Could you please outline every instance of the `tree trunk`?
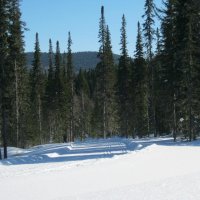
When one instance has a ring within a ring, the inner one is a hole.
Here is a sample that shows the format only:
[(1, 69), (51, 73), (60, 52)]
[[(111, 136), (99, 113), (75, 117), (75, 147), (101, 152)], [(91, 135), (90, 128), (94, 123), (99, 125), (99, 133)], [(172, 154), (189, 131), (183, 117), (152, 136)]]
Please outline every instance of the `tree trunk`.
[(18, 75), (17, 68), (16, 59), (15, 61), (15, 87), (16, 103), (16, 146), (19, 147), (19, 98), (18, 83)]
[(82, 111), (81, 116), (82, 114), (81, 119), (82, 117), (81, 124), (82, 122), (81, 128), (82, 126), (81, 135), (81, 139), (83, 142), (83, 138), (85, 133), (85, 115), (84, 117), (85, 109), (85, 105), (84, 94), (82, 90), (81, 92), (81, 109)]
[(154, 137), (157, 137), (157, 132), (156, 123), (157, 125), (156, 120), (156, 109), (155, 94), (155, 85), (154, 87), (155, 81), (155, 69), (156, 68), (152, 67), (152, 75), (151, 79), (152, 85), (152, 108), (153, 112), (152, 110), (153, 118), (153, 125), (154, 133)]
[(39, 132), (40, 144), (42, 144), (42, 125), (41, 110), (41, 97), (42, 96), (38, 95), (38, 114), (39, 128)]
[(105, 140), (106, 138), (106, 105), (105, 100), (104, 98), (103, 107), (103, 134)]
[(73, 97), (74, 92), (73, 89), (74, 91), (73, 86), (73, 80), (71, 80), (71, 101), (70, 105), (71, 103), (70, 108), (70, 142), (74, 141), (74, 131), (73, 133), (74, 125), (74, 104), (73, 106), (74, 102)]
[(4, 159), (7, 159), (7, 115), (5, 107), (5, 105), (3, 105), (2, 112), (2, 131), (3, 143), (4, 155)]
[(173, 134), (174, 142), (176, 142), (177, 132), (177, 127), (176, 112), (176, 95), (174, 92), (173, 103)]

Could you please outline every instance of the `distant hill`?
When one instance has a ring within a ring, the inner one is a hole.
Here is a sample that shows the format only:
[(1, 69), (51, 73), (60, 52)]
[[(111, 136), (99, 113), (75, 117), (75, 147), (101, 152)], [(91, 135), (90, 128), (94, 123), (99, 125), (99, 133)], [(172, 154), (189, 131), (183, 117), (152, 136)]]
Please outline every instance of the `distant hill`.
[[(79, 70), (80, 68), (87, 69), (91, 68), (95, 68), (99, 60), (97, 56), (97, 52), (76, 52), (78, 53), (73, 53), (73, 62), (76, 70)], [(47, 69), (48, 67), (48, 53), (41, 53), (41, 61), (44, 68)], [(26, 53), (27, 66), (30, 68), (33, 60), (33, 52), (30, 52)], [(115, 63), (118, 63), (119, 55), (114, 54), (114, 57)]]

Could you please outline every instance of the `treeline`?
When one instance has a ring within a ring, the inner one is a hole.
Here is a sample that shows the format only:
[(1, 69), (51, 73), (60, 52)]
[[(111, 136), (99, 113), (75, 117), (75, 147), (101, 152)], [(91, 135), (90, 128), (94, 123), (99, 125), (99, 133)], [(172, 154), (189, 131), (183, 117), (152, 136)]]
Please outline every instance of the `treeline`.
[[(24, 24), (21, 20), (21, 13), (19, 7), (19, 0), (0, 0), (0, 97), (2, 143), (4, 144), (4, 157), (6, 157), (6, 145), (22, 147), (51, 142), (67, 142), (88, 137), (110, 137), (114, 135), (129, 137), (145, 137), (151, 134), (155, 136), (173, 134), (174, 140), (179, 136), (194, 140), (199, 133), (200, 117), (200, 6), (199, 0), (164, 0), (164, 8), (157, 8), (152, 0), (145, 0), (145, 11), (142, 26), (138, 21), (136, 46), (134, 58), (129, 57), (127, 47), (126, 20), (124, 14), (122, 17), (121, 38), (120, 42), (121, 52), (118, 65), (114, 61), (109, 28), (105, 21), (104, 7), (101, 8), (101, 14), (99, 24), (99, 50), (98, 57), (100, 61), (95, 69), (81, 70), (75, 74), (72, 56), (72, 40), (69, 32), (66, 44), (67, 50), (65, 54), (61, 54), (58, 40), (54, 53), (51, 40), (49, 40), (48, 66), (48, 73), (41, 66), (41, 56), (38, 32), (36, 36), (34, 56), (31, 70), (27, 70), (25, 66), (24, 42), (23, 38)], [(162, 26), (155, 28), (155, 17), (159, 18)]]

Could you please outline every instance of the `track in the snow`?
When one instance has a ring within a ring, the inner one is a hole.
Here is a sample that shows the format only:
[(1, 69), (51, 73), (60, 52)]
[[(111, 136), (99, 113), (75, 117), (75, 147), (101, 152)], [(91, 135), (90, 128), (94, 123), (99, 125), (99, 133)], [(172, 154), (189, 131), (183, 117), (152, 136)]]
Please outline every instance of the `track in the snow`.
[(106, 158), (110, 158), (116, 155), (126, 154), (128, 151), (126, 143), (113, 139), (102, 140), (104, 139), (100, 140), (94, 140), (83, 142), (77, 142), (69, 144), (70, 143), (64, 144), (51, 144), (39, 146), (34, 148), (30, 149), (30, 152), (14, 157), (11, 158), (6, 161), (4, 161), (4, 164), (11, 165), (30, 164), (49, 163), (62, 162), (77, 161), (81, 161), (93, 159)]

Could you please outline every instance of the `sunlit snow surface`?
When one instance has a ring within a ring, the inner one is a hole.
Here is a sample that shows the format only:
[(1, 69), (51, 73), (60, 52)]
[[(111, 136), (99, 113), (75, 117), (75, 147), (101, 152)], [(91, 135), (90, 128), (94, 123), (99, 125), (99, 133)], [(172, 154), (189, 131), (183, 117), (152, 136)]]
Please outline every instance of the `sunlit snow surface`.
[(97, 200), (195, 200), (200, 200), (200, 141), (190, 142), (180, 142), (174, 143), (172, 138), (166, 138), (148, 139), (138, 140), (113, 138), (105, 140), (88, 140), (84, 142), (77, 142), (69, 144), (47, 144), (24, 150), (15, 148), (9, 148), (9, 159), (0, 162), (0, 188), (1, 194), (0, 199), (5, 200)]

